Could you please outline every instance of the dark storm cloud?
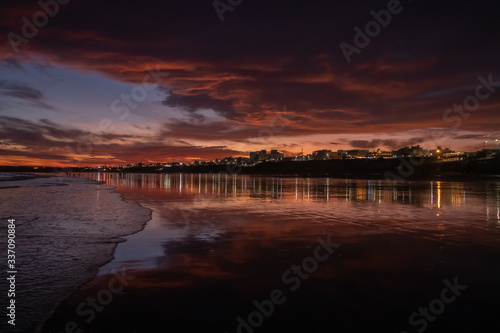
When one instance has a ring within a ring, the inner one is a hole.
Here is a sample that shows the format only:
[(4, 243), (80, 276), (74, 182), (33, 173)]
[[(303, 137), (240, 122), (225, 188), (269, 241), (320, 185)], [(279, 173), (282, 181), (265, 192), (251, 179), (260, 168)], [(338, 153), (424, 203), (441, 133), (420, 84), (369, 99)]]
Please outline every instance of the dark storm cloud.
[[(73, 1), (61, 8), (60, 13), (27, 44), (21, 46), (19, 58), (29, 62), (42, 55), (51, 63), (79, 69), (98, 71), (114, 79), (131, 83), (141, 83), (148, 68), (159, 68), (167, 74), (160, 83), (169, 94), (164, 101), (165, 106), (177, 107), (193, 112), (203, 108), (214, 110), (227, 120), (219, 123), (173, 120), (165, 124), (165, 133), (174, 134), (187, 141), (191, 139), (242, 141), (268, 126), (274, 116), (270, 110), (288, 107), (288, 114), (294, 118), (280, 134), (286, 136), (345, 133), (359, 146), (372, 148), (376, 142), (360, 142), (352, 139), (352, 135), (368, 133), (394, 133), (423, 128), (453, 126), (443, 119), (444, 112), (474, 92), (478, 75), (499, 74), (500, 34), (497, 15), (500, 11), (500, 2), (485, 0), (470, 2), (420, 0), (416, 1), (401, 1), (404, 11), (392, 17), (391, 22), (347, 63), (338, 44), (342, 42), (353, 44), (355, 26), (362, 28), (373, 19), (369, 11), (387, 9), (387, 1), (246, 1), (227, 14), (226, 19), (221, 23), (210, 1), (183, 2), (179, 1), (91, 1)], [(460, 124), (460, 130), (495, 130), (499, 121), (500, 94), (495, 93), (472, 115)], [(39, 9), (33, 1), (5, 1), (0, 18), (2, 32), (20, 32), (22, 16), (29, 16)], [(14, 56), (8, 44), (2, 48), (5, 54), (0, 57), (15, 67)], [(38, 101), (36, 91), (23, 90), (25, 97)], [(399, 145), (405, 142), (380, 142), (389, 145)]]
[(186, 96), (174, 94), (176, 93), (170, 91), (169, 95), (164, 102), (164, 104), (173, 107), (182, 107), (186, 108), (191, 111), (195, 111), (199, 109), (208, 108), (220, 111), (226, 113), (230, 112), (232, 108), (232, 101), (222, 100), (218, 100), (211, 98), (209, 95), (203, 94)]
[(34, 122), (22, 119), (12, 117), (0, 116), (0, 133), (2, 137), (7, 138), (16, 144), (28, 147), (32, 150), (55, 148), (63, 148), (70, 143), (82, 141), (92, 133), (74, 129), (67, 129), (52, 122), (44, 119)]
[[(60, 163), (77, 162), (81, 165), (98, 164), (123, 163), (127, 161), (170, 161), (174, 159), (183, 160), (187, 158), (211, 159), (213, 155), (237, 155), (243, 153), (224, 146), (206, 146), (192, 145), (188, 142), (166, 136), (169, 140), (165, 142), (152, 143), (161, 139), (161, 135), (154, 137), (146, 137), (106, 133), (98, 135), (90, 132), (65, 127), (45, 119), (35, 122), (12, 117), (0, 116), (0, 138), (8, 138), (7, 143), (0, 146), (3, 155), (18, 156), (55, 161)], [(120, 144), (113, 142), (120, 141)]]
[[(373, 115), (364, 119), (366, 124), (402, 123), (428, 126), (429, 117), (438, 118), (443, 100), (432, 96), (425, 98), (426, 105), (413, 105), (408, 101), (436, 91), (457, 88), (457, 83), (498, 68), (497, 58), (492, 55), (499, 49), (494, 13), (500, 6), (490, 1), (469, 3), (422, 1), (403, 4), (405, 10), (393, 19), (348, 66), (338, 45), (343, 41), (353, 44), (354, 26), (362, 27), (371, 20), (370, 11), (387, 8), (387, 1), (331, 2), (303, 2), (299, 1), (251, 2), (240, 5), (221, 25), (210, 1), (191, 3), (169, 1), (153, 3), (120, 2), (119, 8), (112, 2), (85, 1), (68, 4), (54, 20), (50, 28), (43, 29), (29, 45), (29, 52), (42, 52), (58, 62), (95, 69), (124, 81), (137, 81), (142, 78), (145, 64), (164, 63), (169, 76), (164, 82), (175, 92), (164, 101), (168, 106), (182, 106), (188, 109), (211, 108), (225, 114), (228, 118), (244, 121), (249, 114), (260, 112), (262, 105), (290, 105), (299, 115), (313, 110), (350, 109)], [(6, 7), (19, 15), (23, 7), (17, 4)], [(309, 123), (305, 117), (302, 125), (316, 129), (314, 120)], [(463, 96), (456, 93), (448, 97), (451, 102)], [(333, 115), (324, 120), (332, 123), (340, 119)], [(17, 20), (7, 20), (13, 29)], [(26, 14), (33, 10), (33, 5), (25, 9)]]

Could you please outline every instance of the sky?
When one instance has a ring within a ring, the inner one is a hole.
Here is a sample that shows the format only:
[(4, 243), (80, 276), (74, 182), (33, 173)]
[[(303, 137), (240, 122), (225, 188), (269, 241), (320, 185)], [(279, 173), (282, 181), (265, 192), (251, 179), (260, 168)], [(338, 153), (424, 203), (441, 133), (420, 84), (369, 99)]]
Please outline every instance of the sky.
[(498, 23), (500, 4), (497, 0), (459, 1), (406, 0), (372, 1), (241, 0), (143, 1), (44, 0), (36, 1), (8, 1), (2, 1), (0, 19), (0, 165), (87, 166), (177, 161), (211, 160), (228, 156), (248, 156), (250, 151), (277, 149), (289, 156), (321, 149), (344, 149), (393, 150), (410, 145), (420, 145), (425, 148), (448, 147), (456, 151), (475, 151), (484, 147), (495, 148), (500, 137), (500, 31)]

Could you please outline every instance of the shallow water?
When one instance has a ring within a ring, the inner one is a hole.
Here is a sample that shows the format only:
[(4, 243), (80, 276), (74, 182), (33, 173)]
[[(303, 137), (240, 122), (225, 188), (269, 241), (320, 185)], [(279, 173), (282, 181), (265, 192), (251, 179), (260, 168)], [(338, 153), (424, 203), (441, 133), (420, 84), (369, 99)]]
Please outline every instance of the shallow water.
[[(112, 188), (87, 179), (7, 173), (0, 173), (0, 224), (2, 228), (0, 243), (2, 250), (2, 268), (7, 261), (7, 243), (6, 232), (8, 219), (15, 219), (16, 231), (16, 290), (15, 294), (16, 314), (16, 326), (8, 325), (4, 310), (0, 327), (1, 332), (32, 332), (48, 317), (58, 304), (77, 288), (94, 277), (100, 266), (111, 260), (114, 248), (122, 240), (117, 237), (137, 232), (149, 218), (150, 212), (142, 207), (125, 203)], [(0, 303), (3, 310), (8, 302), (5, 276), (2, 276), (0, 284), (2, 295)]]
[[(104, 332), (186, 332), (326, 332), (402, 332), (445, 332), (500, 332), (500, 323), (497, 318), (500, 271), (500, 183), (448, 182), (399, 182), (318, 178), (290, 178), (197, 174), (145, 175), (91, 174), (93, 178), (114, 186), (128, 202), (137, 203), (153, 211), (152, 219), (143, 231), (126, 237), (127, 241), (117, 246), (114, 260), (100, 268), (98, 277), (65, 302), (45, 329), (55, 328), (72, 319), (85, 331)], [(131, 277), (123, 293), (117, 294), (93, 317), (76, 314), (75, 309), (86, 297), (98, 294), (112, 278), (111, 271), (125, 269)], [(434, 302), (434, 307), (443, 304), (429, 320), (420, 315), (410, 322), (408, 317), (442, 296), (442, 289), (455, 280), (468, 287), (449, 304)], [(270, 299), (272, 290), (283, 291), (284, 302), (274, 305), (269, 317), (254, 304)], [(314, 260), (318, 245), (329, 241), (339, 244), (325, 261)], [(301, 267), (300, 271), (288, 271), (294, 265)]]

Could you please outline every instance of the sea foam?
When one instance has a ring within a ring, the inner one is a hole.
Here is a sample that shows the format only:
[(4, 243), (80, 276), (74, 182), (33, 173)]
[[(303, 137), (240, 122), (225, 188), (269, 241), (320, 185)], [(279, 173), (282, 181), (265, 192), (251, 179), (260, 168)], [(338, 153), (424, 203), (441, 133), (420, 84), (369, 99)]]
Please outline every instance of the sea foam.
[[(124, 241), (118, 237), (138, 232), (150, 218), (151, 211), (138, 205), (126, 203), (112, 187), (103, 185), (99, 182), (87, 179), (27, 174), (1, 173), (0, 178), (0, 226), (5, 230), (9, 219), (15, 219), (16, 231), (16, 268), (18, 272), (16, 279), (16, 326), (9, 325), (9, 331), (29, 332), (36, 331), (52, 312), (60, 302), (80, 286), (94, 277), (99, 267), (112, 259), (114, 249), (119, 241)], [(3, 232), (0, 243), (5, 250), (7, 238)], [(6, 282), (2, 279), (0, 289), (7, 290)], [(3, 319), (0, 325), (8, 325)]]

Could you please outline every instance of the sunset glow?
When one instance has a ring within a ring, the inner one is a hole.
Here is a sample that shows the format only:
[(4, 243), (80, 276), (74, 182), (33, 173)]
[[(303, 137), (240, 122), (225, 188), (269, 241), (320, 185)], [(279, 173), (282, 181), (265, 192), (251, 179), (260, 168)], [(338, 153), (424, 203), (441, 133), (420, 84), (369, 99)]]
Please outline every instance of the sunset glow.
[[(154, 7), (128, 2), (120, 4), (118, 14), (116, 5), (94, 1), (59, 3), (57, 12), (33, 37), (21, 42), (12, 36), (23, 37), (24, 21), (43, 9), (34, 2), (7, 1), (0, 15), (5, 40), (0, 47), (0, 124), (2, 165), (88, 166), (176, 161), (211, 160), (228, 156), (248, 156), (250, 151), (275, 148), (289, 156), (320, 149), (347, 149), (392, 150), (418, 144), (429, 149), (441, 146), (460, 151), (477, 151), (488, 140), (487, 148), (494, 148), (499, 137), (500, 75), (497, 56), (500, 45), (494, 17), (499, 5), (491, 1), (475, 7), (470, 3), (416, 1), (404, 4), (404, 10), (392, 17), (390, 24), (347, 63), (339, 43), (353, 43), (355, 28), (373, 20), (370, 10), (383, 10), (386, 2), (347, 5), (324, 2), (320, 5), (244, 2), (220, 21), (210, 1), (193, 4), (178, 2), (158, 3)], [(473, 112), (455, 109), (475, 94), (479, 91), (485, 97)]]

